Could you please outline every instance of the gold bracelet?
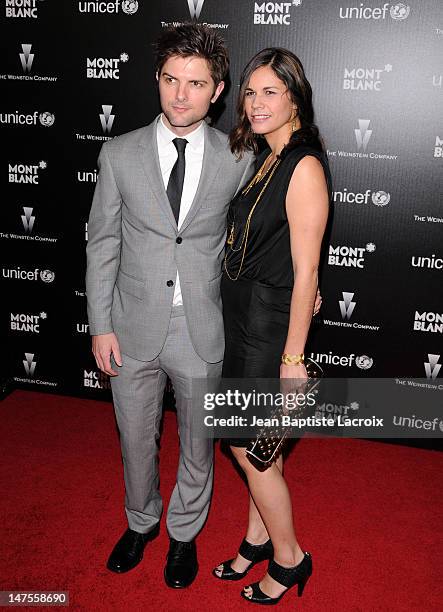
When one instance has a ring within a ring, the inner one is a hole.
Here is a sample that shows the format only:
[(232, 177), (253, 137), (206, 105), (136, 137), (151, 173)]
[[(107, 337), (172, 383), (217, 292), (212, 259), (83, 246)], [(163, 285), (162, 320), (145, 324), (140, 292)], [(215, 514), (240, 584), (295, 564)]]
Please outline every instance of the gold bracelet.
[(291, 355), (287, 353), (284, 353), (281, 358), (282, 364), (291, 366), (294, 365), (304, 364), (304, 355), (303, 353), (298, 355)]

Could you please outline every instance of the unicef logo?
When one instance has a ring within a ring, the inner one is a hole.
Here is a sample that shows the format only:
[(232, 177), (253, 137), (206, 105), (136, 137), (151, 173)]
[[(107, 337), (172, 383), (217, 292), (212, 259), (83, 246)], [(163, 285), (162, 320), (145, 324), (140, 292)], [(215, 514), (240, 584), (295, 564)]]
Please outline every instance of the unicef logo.
[(138, 1), (136, 0), (124, 0), (122, 3), (122, 8), (123, 12), (129, 15), (131, 15), (135, 14), (138, 10)]
[(372, 202), (377, 206), (384, 206), (388, 204), (390, 200), (390, 194), (384, 191), (377, 191), (372, 194)]
[(371, 368), (373, 364), (373, 359), (370, 357), (366, 355), (361, 355), (356, 358), (356, 363), (357, 367), (363, 370), (367, 370)]
[(55, 273), (53, 271), (49, 270), (42, 270), (40, 273), (40, 277), (42, 281), (46, 283), (50, 283), (54, 281), (55, 277)]
[(53, 125), (55, 121), (55, 116), (53, 113), (47, 112), (44, 112), (40, 113), (39, 118), (41, 125), (48, 127)]
[(410, 11), (410, 7), (409, 6), (402, 3), (397, 3), (393, 5), (392, 5), (390, 9), (390, 15), (392, 19), (397, 20), (402, 20), (406, 19), (409, 15)]

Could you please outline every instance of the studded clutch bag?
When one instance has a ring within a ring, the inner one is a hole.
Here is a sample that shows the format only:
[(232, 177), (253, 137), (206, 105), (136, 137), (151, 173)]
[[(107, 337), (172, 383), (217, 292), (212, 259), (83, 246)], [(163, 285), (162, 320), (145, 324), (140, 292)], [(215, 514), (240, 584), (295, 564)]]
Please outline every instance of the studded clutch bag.
[[(280, 418), (284, 409), (279, 408), (277, 413), (271, 416), (278, 417), (270, 419), (279, 423), (278, 425), (270, 427), (265, 427), (260, 430), (255, 438), (251, 439), (246, 449), (246, 455), (250, 462), (260, 471), (264, 471), (269, 468), (282, 452), (285, 442), (291, 430), (291, 426), (282, 426)], [(320, 380), (324, 373), (321, 367), (311, 358), (307, 358), (304, 363), (308, 376), (308, 380), (303, 390), (305, 394), (313, 392), (320, 382)]]

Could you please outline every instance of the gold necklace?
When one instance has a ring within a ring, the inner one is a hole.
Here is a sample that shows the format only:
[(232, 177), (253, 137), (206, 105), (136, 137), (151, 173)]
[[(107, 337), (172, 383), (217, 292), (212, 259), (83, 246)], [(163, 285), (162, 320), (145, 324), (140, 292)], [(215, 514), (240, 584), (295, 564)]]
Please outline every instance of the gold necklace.
[[(237, 274), (235, 277), (231, 276), (228, 270), (227, 266), (228, 248), (226, 248), (224, 263), (224, 268), (228, 277), (232, 281), (238, 280), (242, 269), (246, 252), (251, 218), (255, 209), (277, 168), (281, 161), (279, 157), (272, 166), (272, 168), (266, 181), (259, 193), (248, 215), (246, 222), (244, 231), (241, 240), (240, 245), (237, 249), (233, 249), (233, 245), (235, 237), (234, 233), (235, 221), (232, 224), (227, 242), (231, 251), (236, 252), (240, 251), (243, 248), (242, 256)], [(247, 189), (249, 190), (249, 185)]]
[(268, 162), (272, 157), (272, 151), (266, 158), (260, 168), (246, 188), (242, 190), (242, 195), (246, 195), (254, 185), (261, 181), (268, 173), (273, 165), (273, 162), (267, 166), (266, 171), (265, 168)]

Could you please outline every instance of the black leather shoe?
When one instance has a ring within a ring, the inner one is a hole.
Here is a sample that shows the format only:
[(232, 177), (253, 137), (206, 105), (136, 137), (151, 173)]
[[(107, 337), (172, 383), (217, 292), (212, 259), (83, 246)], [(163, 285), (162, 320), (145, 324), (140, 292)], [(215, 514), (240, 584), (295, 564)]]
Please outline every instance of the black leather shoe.
[(164, 576), (166, 584), (172, 588), (184, 588), (189, 586), (194, 580), (198, 571), (198, 565), (195, 541), (187, 542), (181, 542), (170, 538), (170, 545), (167, 557), (167, 562), (164, 571)]
[(143, 557), (144, 548), (148, 542), (158, 535), (159, 530), (158, 525), (147, 533), (140, 533), (128, 528), (115, 546), (107, 562), (107, 568), (111, 571), (118, 573), (124, 573), (134, 568), (139, 564)]

